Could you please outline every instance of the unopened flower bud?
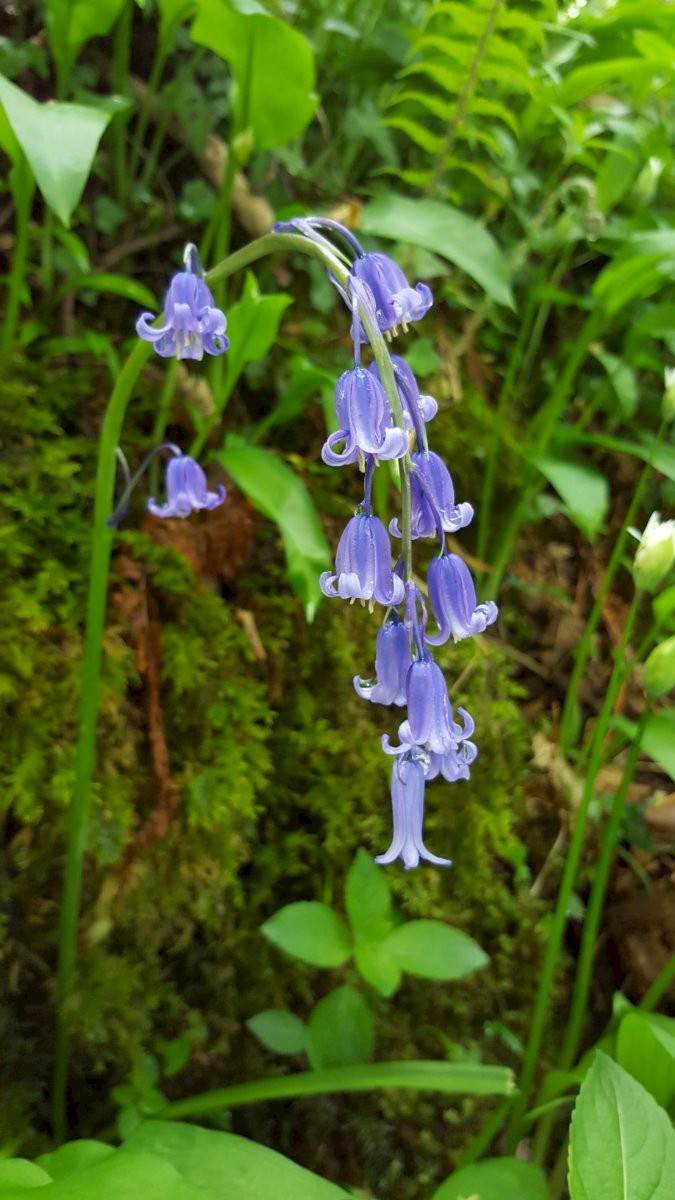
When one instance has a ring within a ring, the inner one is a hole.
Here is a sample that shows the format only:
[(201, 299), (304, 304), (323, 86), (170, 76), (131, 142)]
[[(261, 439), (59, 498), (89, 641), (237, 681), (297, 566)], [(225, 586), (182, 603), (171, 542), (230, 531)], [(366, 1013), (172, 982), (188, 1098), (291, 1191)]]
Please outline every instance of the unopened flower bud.
[(666, 368), (664, 374), (664, 392), (662, 400), (662, 416), (665, 421), (671, 421), (675, 419), (675, 368)]
[(642, 535), (634, 529), (629, 530), (639, 541), (633, 565), (633, 577), (637, 587), (649, 592), (654, 591), (665, 578), (675, 562), (675, 521), (671, 520), (662, 522), (658, 513), (654, 512), (651, 516)]
[(666, 639), (651, 652), (646, 661), (644, 671), (644, 684), (646, 692), (651, 699), (658, 699), (675, 687), (675, 636)]

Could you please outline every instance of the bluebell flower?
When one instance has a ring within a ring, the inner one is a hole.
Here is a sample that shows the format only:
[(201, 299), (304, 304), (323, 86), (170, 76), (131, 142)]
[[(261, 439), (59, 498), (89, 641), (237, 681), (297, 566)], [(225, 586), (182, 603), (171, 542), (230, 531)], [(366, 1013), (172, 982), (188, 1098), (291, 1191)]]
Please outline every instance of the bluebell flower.
[(464, 724), (463, 730), (456, 724), (457, 733), (456, 744), (442, 756), (434, 753), (429, 753), (429, 763), (427, 771), (427, 779), (432, 780), (440, 773), (449, 782), (455, 782), (460, 779), (468, 780), (470, 776), (470, 765), (474, 762), (478, 752), (474, 743), (470, 740), (475, 728), (475, 724), (469, 713), (461, 707), (457, 707), (457, 714), (462, 716)]
[(423, 838), (425, 771), (423, 763), (417, 758), (406, 757), (395, 760), (392, 767), (391, 790), (393, 825), (393, 838), (388, 850), (374, 859), (379, 865), (388, 865), (400, 856), (407, 870), (417, 867), (421, 858), (437, 866), (452, 866), (451, 860), (435, 856), (427, 850)]
[[(438, 403), (431, 395), (421, 395), (413, 372), (406, 362), (398, 356), (392, 354), (390, 358), (403, 410), (406, 429), (414, 431), (420, 449), (427, 448), (425, 424), (434, 418), (438, 410)], [(369, 369), (379, 381), (380, 377), (377, 363), (373, 362)]]
[(429, 657), (414, 661), (409, 670), (406, 682), (408, 717), (404, 735), (412, 743), (442, 756), (456, 746), (461, 730), (454, 720), (446, 683), (442, 669)]
[[(418, 449), (411, 454), (413, 469), (410, 476), (411, 496), (411, 517), (412, 537), (416, 539), (429, 537), (446, 532), (453, 533), (469, 525), (473, 517), (474, 509), (468, 501), (456, 504), (453, 480), (445, 463), (435, 452)], [(398, 519), (390, 521), (390, 532), (397, 537), (401, 536)]]
[[(426, 284), (420, 282), (413, 288), (400, 267), (393, 259), (381, 253), (370, 252), (357, 257), (353, 264), (351, 274), (368, 286), (374, 298), (378, 328), (383, 333), (390, 331), (396, 334), (399, 324), (405, 332), (409, 323), (422, 318), (433, 304), (432, 292)], [(361, 340), (365, 340), (365, 334), (361, 333)]]
[[(381, 383), (369, 370), (358, 365), (341, 375), (336, 386), (335, 407), (339, 429), (329, 436), (322, 449), (322, 460), (330, 466), (339, 466), (362, 461), (366, 454), (370, 454), (381, 460), (398, 459), (407, 454), (408, 446), (407, 433), (394, 425), (387, 396)], [(333, 448), (341, 442), (345, 444), (342, 452), (336, 452)]]
[(406, 682), (407, 674), (412, 662), (406, 629), (403, 623), (396, 618), (386, 621), (380, 628), (376, 637), (376, 653), (375, 660), (376, 680), (364, 680), (356, 675), (353, 681), (356, 692), (363, 698), (384, 705), (406, 705)]
[(208, 490), (204, 472), (195, 460), (185, 455), (177, 455), (169, 460), (166, 470), (166, 482), (167, 502), (159, 505), (153, 497), (148, 502), (148, 510), (152, 515), (162, 518), (186, 518), (194, 511), (203, 509), (211, 510), (222, 504), (226, 497), (226, 491), (223, 485), (219, 485), (216, 493)]
[(384, 525), (377, 517), (363, 513), (354, 516), (348, 523), (340, 539), (336, 555), (336, 573), (324, 572), (320, 578), (320, 586), (326, 596), (353, 600), (376, 601), (386, 606), (398, 605), (404, 598), (404, 586), (402, 580), (392, 572), (390, 543)]
[(202, 360), (205, 351), (212, 355), (221, 355), (229, 348), (229, 340), (225, 336), (226, 318), (223, 312), (215, 306), (213, 295), (197, 271), (189, 269), (191, 265), (199, 262), (195, 255), (190, 255), (191, 246), (186, 253), (187, 264), (186, 269), (174, 275), (168, 290), (164, 306), (164, 325), (154, 329), (151, 324), (156, 318), (152, 313), (146, 312), (139, 317), (136, 324), (137, 334), (144, 340), (152, 343), (156, 353), (163, 357)]
[(459, 556), (445, 552), (433, 558), (428, 570), (428, 588), (431, 607), (439, 627), (439, 632), (431, 636), (427, 635), (426, 640), (430, 645), (442, 645), (452, 636), (456, 641), (482, 632), (497, 619), (498, 607), (492, 600), (478, 605), (475, 588), (469, 569)]

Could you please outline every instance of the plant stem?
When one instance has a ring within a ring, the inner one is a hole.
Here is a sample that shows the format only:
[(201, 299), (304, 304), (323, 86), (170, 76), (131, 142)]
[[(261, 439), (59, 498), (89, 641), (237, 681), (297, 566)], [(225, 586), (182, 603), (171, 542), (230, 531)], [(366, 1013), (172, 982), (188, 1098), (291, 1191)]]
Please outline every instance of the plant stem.
[(128, 181), (130, 185), (134, 181), (139, 164), (142, 148), (155, 98), (160, 82), (167, 56), (164, 48), (160, 45), (157, 49), (150, 72), (146, 89), (143, 96), (130, 151), (129, 160)]
[[(169, 415), (175, 391), (178, 369), (178, 359), (172, 359), (169, 363), (164, 383), (157, 407), (152, 434), (152, 446), (155, 447), (161, 444), (165, 439), (165, 433)], [(159, 482), (159, 474), (160, 462), (156, 457), (151, 464), (149, 472), (149, 493), (156, 495)]]
[(100, 439), (96, 484), (86, 625), (84, 643), (74, 787), (68, 818), (68, 834), (63, 895), (60, 921), (57, 990), (57, 1025), (52, 1112), (54, 1137), (60, 1142), (67, 1133), (66, 1092), (69, 1053), (69, 1041), (66, 1005), (74, 986), (77, 952), (77, 931), (90, 807), (108, 580), (113, 533), (105, 524), (113, 509), (116, 464), (115, 451), (118, 444), (123, 420), (133, 387), (150, 352), (150, 345), (139, 341), (121, 372), (113, 391), (106, 412)]
[(29, 225), (34, 187), (31, 171), (25, 156), (21, 152), (11, 177), (12, 191), (15, 204), (16, 236), (11, 273), (8, 281), (7, 296), (0, 346), (0, 353), (5, 359), (13, 346), (25, 283), (29, 241)]
[(594, 730), (588, 768), (566, 860), (556, 905), (548, 934), (544, 960), (519, 1081), (519, 1092), (512, 1109), (507, 1142), (507, 1152), (512, 1154), (521, 1136), (524, 1117), (528, 1104), (552, 993), (570, 902), (577, 876), (584, 844), (590, 804), (594, 794), (594, 786), (601, 759), (603, 743), (608, 730), (614, 707), (625, 673), (625, 651), (633, 628), (640, 595), (636, 592), (623, 629), (620, 643), (615, 653), (614, 665), (603, 704)]
[(657, 977), (650, 986), (648, 990), (638, 1006), (639, 1010), (645, 1012), (653, 1011), (656, 1006), (675, 978), (675, 955), (673, 955), (670, 960), (661, 971)]
[[(113, 89), (121, 95), (129, 96), (129, 79), (133, 9), (132, 4), (125, 4), (116, 24), (113, 40), (112, 69)], [(115, 186), (118, 200), (122, 202), (126, 199), (128, 185), (131, 178), (127, 170), (126, 155), (126, 135), (130, 114), (128, 110), (117, 115), (113, 122), (114, 144), (114, 164)]]

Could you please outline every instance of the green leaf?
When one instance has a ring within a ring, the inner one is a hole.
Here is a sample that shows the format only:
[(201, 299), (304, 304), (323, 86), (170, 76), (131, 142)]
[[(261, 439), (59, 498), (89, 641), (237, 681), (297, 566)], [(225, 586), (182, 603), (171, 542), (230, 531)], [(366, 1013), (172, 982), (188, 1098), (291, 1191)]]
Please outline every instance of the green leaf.
[(54, 1151), (45, 1154), (36, 1159), (36, 1163), (46, 1171), (52, 1180), (56, 1181), (70, 1176), (108, 1157), (115, 1152), (112, 1146), (91, 1139), (84, 1139), (76, 1141), (67, 1142)]
[(616, 1039), (616, 1062), (647, 1090), (662, 1107), (669, 1107), (675, 1096), (675, 1021), (663, 1017), (660, 1023), (647, 1014), (632, 1010), (621, 1019)]
[(605, 369), (620, 403), (623, 416), (629, 418), (635, 414), (638, 402), (638, 390), (635, 372), (620, 358), (604, 350), (595, 350), (595, 356)]
[(541, 1169), (532, 1163), (508, 1157), (485, 1160), (460, 1169), (444, 1182), (433, 1195), (432, 1200), (464, 1200), (468, 1197), (478, 1197), (482, 1200), (551, 1200), (546, 1178)]
[(240, 1084), (218, 1089), (167, 1105), (163, 1113), (175, 1117), (193, 1117), (220, 1110), (275, 1099), (288, 1099), (301, 1096), (334, 1094), (344, 1092), (377, 1090), (382, 1088), (429, 1091), (445, 1094), (512, 1095), (515, 1090), (513, 1072), (506, 1068), (473, 1063), (455, 1063), (428, 1061), (404, 1061), (331, 1068), (321, 1071), (299, 1073)]
[(400, 926), (386, 939), (385, 946), (403, 972), (424, 978), (436, 980), (454, 980), (485, 966), (489, 959), (478, 943), (461, 931), (439, 921), (427, 920), (415, 920)]
[(650, 699), (656, 699), (665, 695), (675, 687), (675, 636), (663, 641), (652, 650), (645, 662), (643, 680), (645, 689)]
[(459, 267), (480, 285), (495, 302), (513, 307), (513, 299), (509, 284), (506, 260), (494, 239), (483, 224), (456, 208), (437, 201), (405, 198), (393, 194), (380, 196), (365, 206), (361, 216), (360, 227), (365, 233), (423, 247), (441, 256)]
[(0, 75), (0, 100), (17, 139), (29, 163), (45, 201), (66, 226), (81, 196), (90, 173), (98, 144), (110, 118), (109, 113), (75, 104), (55, 102), (47, 104), (40, 104)]
[(594, 540), (602, 526), (609, 506), (609, 490), (606, 478), (585, 465), (563, 460), (544, 457), (532, 459), (534, 465), (554, 487), (565, 503), (569, 516), (590, 541)]
[(263, 514), (278, 525), (286, 554), (289, 583), (303, 605), (307, 619), (312, 622), (322, 596), (318, 582), (319, 574), (330, 565), (330, 553), (312, 499), (304, 486), (289, 467), (268, 451), (248, 444), (231, 434), (227, 439), (223, 450), (215, 455), (240, 488)]
[(46, 1170), (26, 1159), (18, 1158), (14, 1159), (0, 1159), (0, 1195), (5, 1188), (13, 1188), (30, 1191), (52, 1182), (52, 1178)]
[(52, 53), (58, 65), (60, 78), (65, 79), (82, 46), (92, 38), (107, 35), (125, 4), (126, 0), (46, 0), (46, 21)]
[(319, 967), (334, 967), (342, 965), (352, 956), (351, 938), (345, 922), (327, 905), (314, 901), (301, 901), (283, 907), (261, 926), (261, 931), (267, 939), (286, 953), (303, 961)]
[(265, 1010), (248, 1019), (245, 1024), (264, 1046), (278, 1054), (298, 1054), (306, 1049), (307, 1027), (302, 1020), (290, 1012), (283, 1010)]
[(675, 781), (675, 708), (669, 708), (650, 717), (645, 728), (642, 740), (642, 749)]
[(81, 274), (69, 276), (61, 290), (63, 292), (71, 290), (89, 290), (103, 294), (118, 295), (152, 311), (158, 311), (157, 299), (150, 290), (136, 280), (125, 276), (110, 273), (86, 272)]
[(675, 1193), (675, 1133), (665, 1112), (631, 1076), (604, 1054), (598, 1052), (582, 1084), (572, 1117), (570, 1134), (569, 1185), (571, 1200), (664, 1200), (671, 1200)]
[(378, 868), (369, 854), (362, 848), (357, 851), (355, 859), (347, 875), (345, 885), (345, 907), (352, 928), (356, 936), (370, 942), (385, 939), (394, 926), (390, 894), (384, 873)]
[(271, 149), (300, 136), (313, 116), (319, 101), (314, 91), (315, 71), (313, 51), (305, 37), (283, 21), (269, 14), (261, 5), (248, 0), (199, 0), (197, 16), (191, 27), (191, 36), (194, 41), (212, 50), (231, 65), (237, 84), (234, 101), (237, 132), (252, 131), (256, 150)]
[[(185, 1182), (173, 1165), (152, 1153), (132, 1152), (122, 1149), (54, 1182), (46, 1182), (39, 1186), (40, 1200), (90, 1200), (97, 1197), (114, 1198), (118, 1200), (179, 1200), (205, 1200), (203, 1191)], [(33, 1184), (27, 1194), (24, 1188), (4, 1187), (0, 1183), (0, 1200), (20, 1200), (25, 1195), (38, 1195)]]
[(354, 957), (355, 965), (361, 977), (375, 989), (381, 996), (388, 997), (394, 994), (400, 985), (402, 976), (401, 970), (386, 942), (366, 941), (357, 938), (354, 950)]
[[(191, 1125), (168, 1122), (150, 1121), (139, 1127), (125, 1143), (129, 1149), (149, 1153), (171, 1164), (190, 1188), (204, 1200), (333, 1200), (346, 1200), (346, 1195), (340, 1188), (292, 1162), (277, 1152), (233, 1134), (204, 1129)], [(146, 1199), (140, 1190), (135, 1196), (129, 1195), (129, 1200)]]
[(261, 296), (256, 278), (250, 271), (246, 277), (241, 299), (227, 311), (228, 324), (227, 333), (230, 340), (230, 348), (226, 360), (226, 380), (225, 393), (228, 398), (247, 363), (262, 360), (276, 340), (281, 319), (285, 310), (292, 302), (292, 297), (284, 293), (267, 296)]
[(335, 989), (319, 1001), (311, 1013), (308, 1024), (307, 1049), (310, 1065), (315, 1069), (354, 1065), (365, 1062), (371, 1055), (374, 1043), (374, 1021), (373, 1014), (362, 994), (346, 984)]

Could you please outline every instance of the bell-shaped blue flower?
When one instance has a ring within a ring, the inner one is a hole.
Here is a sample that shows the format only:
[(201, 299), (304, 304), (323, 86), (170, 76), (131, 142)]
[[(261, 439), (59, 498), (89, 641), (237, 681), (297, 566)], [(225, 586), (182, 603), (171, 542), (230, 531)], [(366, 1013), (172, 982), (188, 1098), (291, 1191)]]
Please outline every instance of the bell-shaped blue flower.
[[(408, 440), (406, 432), (394, 425), (387, 396), (381, 383), (369, 370), (358, 365), (343, 373), (337, 382), (335, 396), (335, 407), (339, 428), (335, 433), (331, 434), (322, 449), (322, 460), (330, 466), (339, 466), (362, 461), (365, 454), (371, 454), (377, 459), (398, 459), (404, 456), (408, 449)], [(345, 447), (337, 453), (334, 448), (343, 441)]]
[[(467, 502), (455, 503), (454, 485), (449, 471), (441, 457), (434, 452), (418, 449), (410, 455), (414, 468), (410, 475), (411, 495), (411, 522), (413, 538), (433, 537), (436, 533), (447, 532), (452, 533), (468, 526), (473, 517), (473, 506)], [(394, 518), (390, 523), (390, 532), (397, 537), (401, 536), (398, 520)]]
[(439, 666), (430, 658), (416, 660), (411, 666), (406, 681), (408, 720), (399, 732), (405, 740), (442, 756), (456, 746), (460, 730), (455, 722), (444, 676)]
[(148, 510), (152, 515), (162, 518), (186, 518), (195, 510), (211, 510), (222, 504), (226, 497), (226, 489), (220, 484), (216, 492), (208, 491), (204, 471), (194, 459), (184, 455), (178, 455), (169, 460), (166, 470), (166, 482), (167, 502), (159, 505), (153, 497), (148, 502)]
[[(426, 439), (425, 424), (434, 418), (438, 410), (438, 403), (432, 396), (421, 394), (413, 372), (405, 360), (392, 354), (390, 358), (404, 414), (405, 428), (415, 432), (419, 448), (426, 448)], [(368, 369), (380, 380), (377, 363), (373, 362)]]
[(497, 619), (498, 607), (492, 600), (478, 605), (474, 584), (468, 567), (458, 555), (445, 552), (431, 560), (428, 573), (428, 589), (431, 608), (439, 627), (439, 633), (426, 637), (427, 644), (442, 645), (452, 636), (456, 641), (482, 632)]
[(205, 352), (211, 355), (221, 355), (228, 349), (229, 341), (225, 336), (226, 318), (223, 312), (217, 308), (212, 294), (200, 275), (189, 268), (174, 275), (169, 287), (164, 306), (164, 324), (159, 328), (153, 328), (150, 323), (156, 319), (152, 313), (146, 312), (139, 317), (136, 324), (137, 334), (144, 340), (152, 343), (156, 353), (163, 357), (172, 357), (201, 360)]
[(376, 680), (364, 680), (356, 675), (353, 681), (356, 692), (363, 698), (384, 705), (406, 705), (406, 680), (408, 671), (412, 663), (407, 634), (404, 624), (398, 620), (386, 620), (379, 630), (376, 639), (376, 655), (375, 660)]
[[(374, 298), (378, 326), (383, 333), (390, 331), (396, 333), (399, 325), (405, 331), (410, 322), (421, 319), (432, 305), (433, 299), (431, 291), (425, 283), (419, 283), (413, 288), (400, 267), (393, 259), (381, 253), (370, 252), (357, 257), (352, 267), (352, 275), (361, 280), (370, 288)], [(360, 340), (366, 340), (363, 333)]]
[(423, 836), (425, 773), (423, 764), (415, 758), (406, 757), (395, 760), (392, 769), (391, 792), (393, 823), (393, 838), (388, 850), (374, 859), (379, 865), (388, 865), (400, 857), (406, 870), (417, 867), (421, 858), (437, 866), (452, 866), (452, 861), (429, 853), (424, 843)]
[(391, 563), (391, 548), (386, 529), (378, 517), (357, 513), (348, 523), (340, 539), (336, 555), (336, 573), (324, 572), (320, 578), (320, 585), (324, 595), (352, 600), (359, 599), (370, 602), (376, 601), (386, 606), (399, 605), (404, 598), (404, 585), (401, 579), (393, 573)]
[(449, 782), (455, 782), (461, 779), (468, 780), (470, 776), (470, 766), (477, 756), (478, 751), (474, 743), (469, 740), (475, 729), (475, 724), (469, 713), (459, 706), (456, 713), (462, 717), (464, 724), (463, 730), (456, 724), (457, 736), (456, 744), (443, 755), (430, 753), (426, 779), (433, 780), (439, 773)]

